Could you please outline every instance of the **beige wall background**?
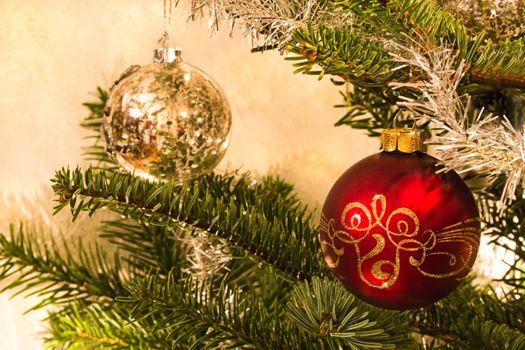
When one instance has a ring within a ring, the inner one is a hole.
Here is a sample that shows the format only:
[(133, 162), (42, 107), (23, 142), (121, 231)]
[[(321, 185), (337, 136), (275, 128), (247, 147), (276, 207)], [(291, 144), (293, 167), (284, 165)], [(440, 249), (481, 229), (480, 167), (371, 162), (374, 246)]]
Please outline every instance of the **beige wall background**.
[[(52, 196), (49, 189), (49, 179), (60, 166), (82, 164), (81, 151), (85, 134), (78, 124), (87, 113), (80, 103), (91, 99), (91, 93), (97, 85), (108, 87), (130, 64), (150, 64), (153, 50), (162, 31), (162, 0), (149, 1), (143, 0), (30, 0), (18, 1), (0, 0), (0, 229), (5, 232), (9, 223), (24, 219), (36, 219), (67, 232), (72, 230), (68, 224), (69, 216), (51, 218)], [(250, 43), (237, 31), (231, 40), (227, 28), (212, 36), (206, 20), (186, 23), (188, 5), (186, 0), (177, 8), (172, 27), (172, 41), (184, 49), (184, 60), (206, 71), (220, 83), (231, 104), (233, 115), (233, 131), (230, 147), (219, 169), (247, 169), (259, 175), (274, 171), (294, 183), (301, 196), (314, 206), (319, 206), (330, 187), (340, 173), (360, 158), (377, 150), (376, 141), (348, 128), (333, 128), (333, 124), (344, 112), (331, 107), (340, 102), (338, 91), (329, 81), (293, 74), (293, 67), (277, 52), (250, 54)], [(1, 294), (0, 299), (0, 348), (12, 350), (40, 349), (44, 345), (37, 339), (43, 327), (44, 311), (21, 316), (35, 300)]]

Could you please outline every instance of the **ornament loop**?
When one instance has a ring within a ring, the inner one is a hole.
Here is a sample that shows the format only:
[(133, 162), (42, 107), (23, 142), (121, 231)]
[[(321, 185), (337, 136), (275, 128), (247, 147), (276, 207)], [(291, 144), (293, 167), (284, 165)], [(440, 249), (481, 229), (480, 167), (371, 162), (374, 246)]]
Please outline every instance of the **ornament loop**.
[(426, 148), (424, 142), (423, 130), (418, 129), (400, 128), (384, 129), (381, 135), (381, 144), (380, 148), (384, 151), (388, 152), (399, 151), (405, 153), (412, 153), (418, 151), (424, 152)]
[(161, 47), (163, 48), (156, 48), (154, 51), (154, 62), (157, 63), (174, 63), (174, 62), (178, 63), (182, 62), (182, 49), (178, 48), (167, 47), (167, 48)]

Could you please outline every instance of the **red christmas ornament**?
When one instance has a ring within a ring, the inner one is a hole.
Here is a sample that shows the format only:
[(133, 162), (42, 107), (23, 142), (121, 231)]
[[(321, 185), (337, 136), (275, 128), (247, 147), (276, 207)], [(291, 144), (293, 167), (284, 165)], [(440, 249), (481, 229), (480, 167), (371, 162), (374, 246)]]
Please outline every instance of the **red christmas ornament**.
[(346, 171), (336, 182), (330, 191), (324, 204), (321, 222), (321, 244), (325, 259), (333, 273), (348, 290), (368, 303), (384, 308), (401, 310), (421, 307), (437, 301), (452, 292), (469, 272), (475, 260), (479, 246), (480, 233), (479, 214), (473, 196), (461, 178), (453, 171), (436, 173), (438, 160), (422, 152), (423, 146), (421, 131), (412, 129), (389, 129), (382, 132), (382, 152), (372, 155), (360, 161)]

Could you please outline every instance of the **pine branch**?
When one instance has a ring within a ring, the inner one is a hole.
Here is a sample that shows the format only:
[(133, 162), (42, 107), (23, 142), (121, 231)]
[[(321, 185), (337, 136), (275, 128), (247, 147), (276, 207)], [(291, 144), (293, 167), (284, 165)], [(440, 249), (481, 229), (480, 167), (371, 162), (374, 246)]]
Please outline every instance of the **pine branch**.
[(102, 207), (110, 207), (121, 212), (125, 216), (156, 226), (175, 226), (185, 223), (220, 238), (227, 243), (241, 248), (248, 254), (274, 266), (286, 278), (291, 280), (310, 278), (315, 275), (325, 275), (327, 270), (320, 255), (317, 228), (312, 224), (313, 218), (312, 213), (289, 192), (289, 186), (281, 181), (268, 178), (261, 183), (253, 185), (243, 177), (237, 179), (233, 176), (207, 175), (195, 182), (183, 186), (170, 183), (150, 183), (145, 180), (126, 174), (114, 174), (107, 176), (103, 171), (96, 173), (88, 169), (84, 174), (78, 169), (73, 171), (62, 169), (56, 173), (53, 187), (61, 202), (56, 208), (57, 212), (66, 206), (70, 206), (74, 219), (82, 211), (87, 210), (90, 214)]
[(54, 239), (49, 243), (43, 242), (43, 236), (21, 226), (16, 233), (12, 227), (9, 238), (0, 234), (0, 280), (5, 280), (13, 276), (14, 280), (7, 284), (0, 292), (8, 290), (17, 290), (16, 294), (37, 295), (42, 300), (30, 310), (36, 309), (51, 304), (64, 304), (78, 299), (91, 300), (110, 300), (120, 293), (124, 292), (121, 273), (122, 268), (117, 254), (110, 260), (98, 245), (86, 248), (80, 239), (76, 245), (68, 244), (62, 239), (59, 245)]
[[(524, 321), (525, 311), (525, 300), (516, 300), (510, 296), (502, 298), (496, 298), (491, 290), (477, 290), (468, 281), (446, 298), (432, 305), (414, 311), (412, 325), (414, 332), (446, 341), (452, 348), (463, 349), (467, 348), (480, 349), (490, 348), (507, 349), (505, 344), (516, 342), (520, 345), (525, 334), (525, 325)], [(498, 328), (506, 335), (497, 341), (488, 336), (492, 332)]]
[(410, 349), (415, 348), (415, 344), (408, 331), (408, 321), (407, 314), (376, 308), (360, 301), (342, 287), (341, 283), (315, 278), (310, 283), (304, 281), (295, 287), (288, 304), (288, 315), (304, 332), (329, 339), (336, 348), (365, 349)]
[(356, 129), (365, 129), (370, 137), (378, 137), (383, 129), (395, 127), (414, 127), (415, 124), (419, 128), (424, 129), (428, 127), (429, 121), (418, 125), (411, 115), (405, 110), (398, 106), (388, 96), (380, 96), (382, 92), (356, 86), (350, 91), (340, 92), (344, 99), (344, 103), (334, 107), (344, 108), (348, 110), (340, 120), (336, 122), (335, 126), (346, 125)]
[(373, 30), (376, 35), (394, 39), (399, 43), (409, 43), (409, 40), (418, 40), (422, 38), (432, 45), (441, 45), (443, 41), (451, 45), (457, 50), (460, 60), (464, 58), (468, 64), (476, 58), (476, 50), (483, 41), (481, 34), (477, 39), (472, 39), (468, 36), (466, 28), (457, 20), (445, 11), (441, 10), (430, 1), (424, 0), (334, 0), (333, 3), (352, 13), (367, 25), (369, 30)]
[[(286, 49), (297, 56), (288, 58), (288, 60), (295, 60), (296, 73), (300, 73), (323, 76), (327, 74), (341, 77), (346, 81), (359, 86), (387, 88), (389, 81), (405, 80), (399, 70), (393, 70), (398, 66), (391, 59), (387, 51), (378, 43), (374, 40), (369, 40), (354, 32), (321, 26), (315, 28), (311, 27), (296, 30), (293, 34), (293, 41)], [(320, 66), (323, 70), (316, 70)]]
[(439, 46), (445, 43), (452, 46), (457, 54), (457, 65), (462, 61), (472, 66), (469, 77), (463, 85), (480, 84), (503, 88), (525, 88), (525, 78), (524, 71), (525, 53), (524, 38), (519, 38), (515, 40), (508, 40), (494, 44), (491, 40), (485, 41), (485, 33), (481, 32), (475, 37), (470, 37), (465, 27), (456, 19), (427, 0), (392, 0), (388, 1), (376, 0), (336, 0), (332, 2), (347, 11), (351, 11), (362, 23), (358, 23), (355, 30), (365, 37), (369, 31), (379, 37), (383, 37), (404, 45), (411, 46), (410, 39), (418, 42), (422, 39), (427, 42), (427, 46)]
[(479, 56), (475, 62), (470, 73), (470, 82), (475, 83), (489, 85), (500, 87), (525, 88), (525, 38), (522, 37), (516, 40), (507, 40), (494, 45), (490, 40), (487, 44), (480, 52)]
[(81, 124), (82, 127), (90, 131), (91, 135), (86, 138), (93, 140), (92, 141), (92, 145), (83, 148), (84, 150), (83, 154), (86, 160), (91, 161), (95, 161), (98, 167), (108, 169), (116, 170), (114, 161), (110, 158), (103, 145), (103, 141), (101, 137), (101, 132), (103, 121), (103, 116), (106, 103), (109, 97), (109, 91), (97, 86), (96, 93), (96, 101), (83, 103), (83, 106), (89, 110), (89, 113)]
[(388, 83), (395, 82), (418, 81), (420, 73), (404, 69), (399, 70), (389, 55), (389, 51), (395, 49), (389, 45), (389, 41), (409, 47), (422, 42), (427, 47), (437, 47), (446, 44), (451, 46), (456, 53), (456, 64), (463, 62), (473, 67), (469, 73), (469, 78), (462, 82), (460, 88), (468, 90), (476, 88), (478, 83), (498, 87), (510, 87), (525, 88), (524, 66), (523, 66), (525, 51), (523, 38), (494, 44), (490, 41), (485, 42), (483, 33), (475, 37), (469, 37), (465, 27), (449, 14), (435, 6), (429, 0), (392, 0), (388, 1), (350, 0), (339, 0), (332, 3), (347, 12), (354, 13), (355, 23), (350, 27), (326, 27), (321, 24), (314, 27), (300, 28), (295, 31), (292, 42), (287, 49), (299, 56), (288, 59), (299, 60), (296, 72), (323, 76), (329, 74), (341, 77), (346, 81), (360, 87), (380, 87), (386, 90), (385, 95), (393, 95), (388, 90)]
[(512, 329), (505, 325), (497, 324), (491, 321), (483, 321), (479, 319), (474, 319), (470, 324), (462, 323), (459, 329), (461, 336), (458, 341), (459, 349), (480, 349), (503, 350), (520, 350), (525, 348), (525, 334)]
[[(196, 275), (205, 278), (222, 276), (224, 282), (234, 288), (250, 290), (260, 296), (262, 301), (266, 303), (268, 308), (272, 305), (280, 301), (290, 288), (288, 283), (277, 277), (270, 269), (261, 267), (258, 261), (245, 257), (244, 251), (233, 248), (227, 249), (210, 238), (201, 236), (199, 232), (192, 232), (190, 228), (145, 225), (141, 225), (131, 220), (116, 220), (103, 223), (101, 237), (106, 239), (123, 251), (127, 253), (124, 258), (128, 264), (138, 270), (151, 269), (165, 276), (169, 271), (176, 278), (182, 278), (188, 274)], [(271, 284), (271, 289), (260, 289)], [(223, 262), (217, 261), (222, 258)]]
[(525, 263), (525, 199), (520, 195), (521, 191), (518, 191), (518, 198), (514, 200), (501, 211), (499, 204), (499, 199), (503, 190), (505, 180), (502, 176), (491, 185), (478, 192), (476, 196), (481, 210), (482, 218), (487, 228), (485, 234), (493, 238), (491, 243), (501, 246), (506, 249), (513, 252), (516, 260), (510, 264), (508, 273), (504, 276), (503, 281), (514, 288), (513, 293), (525, 295), (525, 275), (524, 271)]
[[(182, 283), (175, 280), (170, 273), (165, 279), (155, 274), (142, 279), (133, 281), (128, 287), (130, 296), (119, 300), (133, 305), (132, 318), (139, 320), (162, 313), (163, 321), (157, 325), (155, 329), (165, 329), (170, 332), (168, 338), (176, 342), (191, 344), (190, 348), (237, 349), (243, 348), (262, 349), (320, 349), (319, 345), (314, 338), (298, 335), (296, 330), (281, 317), (276, 317), (269, 314), (257, 296), (248, 291), (241, 291), (237, 289), (231, 289), (226, 285), (221, 283), (218, 289), (212, 288), (213, 283), (209, 284), (188, 280)], [(197, 287), (189, 288), (192, 284)]]
[(162, 329), (152, 330), (152, 324), (145, 322), (136, 321), (131, 322), (128, 318), (129, 310), (121, 304), (112, 304), (111, 308), (104, 308), (96, 304), (86, 305), (76, 302), (63, 310), (50, 314), (48, 319), (50, 327), (50, 334), (45, 339), (49, 349), (63, 350), (106, 349), (120, 349), (135, 350), (142, 349), (146, 350), (183, 349), (187, 348), (166, 339), (169, 333)]
[[(186, 258), (191, 248), (186, 246), (180, 241), (174, 238), (177, 232), (165, 226), (155, 226), (139, 224), (131, 220), (114, 220), (104, 222), (101, 231), (100, 237), (105, 239), (130, 255), (124, 258), (129, 265), (139, 269), (146, 267), (156, 270), (163, 274), (176, 270), (180, 274), (185, 269), (189, 268), (189, 264)], [(179, 235), (190, 234), (180, 229)]]

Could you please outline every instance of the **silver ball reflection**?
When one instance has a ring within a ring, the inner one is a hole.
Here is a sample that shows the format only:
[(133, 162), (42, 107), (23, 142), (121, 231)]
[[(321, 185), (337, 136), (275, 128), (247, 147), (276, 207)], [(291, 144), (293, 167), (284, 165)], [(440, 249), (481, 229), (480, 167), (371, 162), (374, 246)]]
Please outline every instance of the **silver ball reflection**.
[(103, 132), (107, 150), (112, 157), (123, 169), (149, 179), (185, 182), (212, 170), (221, 160), (228, 146), (231, 126), (231, 112), (227, 101), (220, 87), (205, 73), (195, 67), (180, 61), (169, 63), (154, 63), (141, 67), (136, 66), (125, 73), (113, 88), (106, 106), (103, 123)]
[(521, 36), (525, 30), (525, 23), (523, 20), (525, 13), (525, 0), (434, 0), (437, 6), (448, 12), (459, 20), (466, 28), (470, 35), (475, 36), (484, 31), (485, 37), (497, 42), (515, 36)]

